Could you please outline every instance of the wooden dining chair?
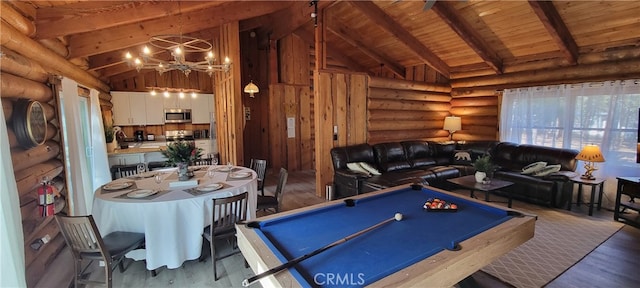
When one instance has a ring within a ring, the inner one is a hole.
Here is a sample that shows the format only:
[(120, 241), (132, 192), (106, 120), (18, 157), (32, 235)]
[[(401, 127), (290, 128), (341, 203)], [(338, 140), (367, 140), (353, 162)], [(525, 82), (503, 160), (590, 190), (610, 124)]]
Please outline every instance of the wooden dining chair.
[(288, 171), (284, 168), (280, 168), (279, 179), (274, 195), (275, 196), (270, 196), (258, 195), (257, 200), (257, 210), (262, 210), (266, 211), (272, 208), (276, 213), (280, 212), (280, 209), (283, 197), (284, 188), (286, 184), (288, 176)]
[[(145, 237), (143, 233), (127, 232), (116, 231), (102, 237), (91, 215), (85, 216), (64, 216), (57, 214), (55, 218), (61, 232), (67, 244), (70, 248), (74, 259), (74, 285), (76, 288), (80, 284), (98, 284), (112, 287), (112, 272), (117, 265), (122, 273), (125, 271), (124, 262), (124, 255), (133, 250), (144, 247)], [(104, 269), (105, 277), (104, 282), (88, 279), (86, 271), (95, 260), (104, 262)], [(83, 263), (87, 261), (89, 262), (83, 268)]]
[(250, 169), (254, 170), (256, 172), (257, 176), (258, 185), (258, 189), (261, 193), (262, 196), (264, 196), (264, 191), (265, 179), (267, 164), (267, 160), (259, 159), (251, 159), (250, 165)]
[[(223, 198), (213, 199), (213, 210), (211, 224), (205, 228), (202, 235), (209, 243), (211, 256), (213, 264), (214, 281), (218, 280), (216, 265), (217, 260), (220, 260), (236, 254), (240, 252), (237, 246), (235, 235), (235, 223), (246, 220), (247, 210), (248, 192), (237, 195)], [(215, 243), (217, 239), (226, 239), (232, 239), (232, 252), (223, 256), (217, 256)], [(204, 260), (202, 255), (200, 261)]]
[[(118, 165), (115, 171), (115, 179), (133, 176), (139, 173), (147, 171), (146, 170), (146, 165), (143, 163), (137, 163), (139, 164), (125, 165)], [(140, 171), (139, 172), (138, 166), (140, 165), (144, 165), (144, 169)]]
[(190, 165), (197, 166), (201, 166), (208, 165), (208, 166), (212, 165), (212, 158), (203, 158), (196, 160), (191, 163)]

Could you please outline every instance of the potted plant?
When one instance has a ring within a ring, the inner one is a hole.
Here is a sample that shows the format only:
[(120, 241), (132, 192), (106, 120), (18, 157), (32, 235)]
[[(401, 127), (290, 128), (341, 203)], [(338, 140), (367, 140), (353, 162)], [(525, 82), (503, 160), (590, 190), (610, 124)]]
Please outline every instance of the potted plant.
[(483, 183), (487, 177), (487, 173), (493, 172), (493, 171), (495, 167), (491, 160), (491, 156), (489, 155), (485, 155), (480, 157), (474, 162), (473, 161), (473, 166), (476, 170), (475, 177), (476, 182), (481, 183)]
[(161, 151), (162, 155), (166, 157), (169, 165), (178, 167), (178, 172), (179, 180), (184, 181), (189, 179), (188, 172), (188, 165), (194, 161), (201, 159), (202, 150), (201, 148), (197, 148), (193, 142), (181, 141), (177, 141), (172, 143), (168, 144), (166, 149)]
[(114, 131), (113, 126), (109, 125), (105, 125), (104, 127), (105, 135), (105, 141), (107, 144), (107, 152), (112, 153), (110, 152), (114, 152), (117, 146), (117, 142), (115, 140), (115, 135)]

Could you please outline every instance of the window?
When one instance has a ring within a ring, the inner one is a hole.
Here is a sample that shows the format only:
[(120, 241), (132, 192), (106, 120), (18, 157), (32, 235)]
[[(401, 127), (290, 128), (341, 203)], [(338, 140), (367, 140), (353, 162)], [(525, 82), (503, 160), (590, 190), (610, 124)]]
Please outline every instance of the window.
[[(640, 80), (625, 80), (581, 84), (535, 87), (505, 90), (502, 101), (502, 108), (500, 126), (500, 140), (505, 141), (579, 150), (587, 144), (599, 145), (605, 157), (606, 163), (598, 163), (599, 171), (593, 174), (600, 177), (635, 176), (640, 175), (640, 165), (636, 163), (638, 123), (638, 110), (640, 106)], [(578, 171), (583, 172), (582, 163), (578, 163)]]

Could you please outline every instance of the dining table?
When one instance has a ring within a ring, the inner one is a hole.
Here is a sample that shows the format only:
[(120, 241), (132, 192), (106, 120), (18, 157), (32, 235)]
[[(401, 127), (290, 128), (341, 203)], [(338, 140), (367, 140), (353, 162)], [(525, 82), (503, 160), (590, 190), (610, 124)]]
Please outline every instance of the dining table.
[(202, 234), (205, 227), (211, 224), (213, 212), (213, 199), (227, 197), (248, 192), (247, 211), (247, 220), (255, 219), (257, 204), (257, 173), (246, 167), (222, 165), (188, 167), (192, 178), (179, 182), (176, 168), (171, 168), (140, 173), (129, 177), (117, 179), (102, 186), (95, 191), (92, 214), (102, 236), (115, 231), (138, 232), (145, 234), (145, 249), (132, 252), (128, 257), (138, 260), (145, 259), (147, 270), (154, 270), (163, 266), (172, 269), (180, 267), (185, 261), (199, 258), (202, 250)]

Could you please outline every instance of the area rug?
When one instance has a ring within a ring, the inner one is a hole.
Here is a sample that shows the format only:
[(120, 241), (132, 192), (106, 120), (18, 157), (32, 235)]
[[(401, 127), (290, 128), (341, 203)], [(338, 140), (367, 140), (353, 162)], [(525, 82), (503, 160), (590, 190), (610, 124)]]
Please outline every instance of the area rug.
[(522, 204), (513, 208), (538, 215), (534, 237), (514, 250), (504, 255), (481, 270), (507, 283), (519, 288), (542, 287), (547, 284), (587, 255), (621, 228), (624, 224), (607, 219), (600, 219), (581, 214), (530, 205)]

